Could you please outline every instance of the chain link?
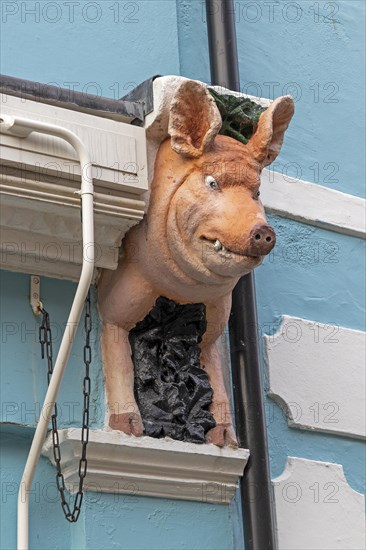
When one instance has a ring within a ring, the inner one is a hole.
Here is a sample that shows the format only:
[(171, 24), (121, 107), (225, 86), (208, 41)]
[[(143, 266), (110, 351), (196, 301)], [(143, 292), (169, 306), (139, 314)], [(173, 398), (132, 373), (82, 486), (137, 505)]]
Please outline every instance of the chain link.
[[(91, 380), (89, 375), (92, 356), (90, 342), (90, 337), (92, 326), (90, 299), (90, 290), (85, 302), (85, 312), (84, 325), (86, 336), (84, 348), (84, 355), (85, 373), (83, 381), (83, 394), (84, 400), (83, 405), (81, 438), (82, 448), (78, 471), (79, 481), (78, 490), (76, 494), (72, 513), (65, 496), (66, 489), (64, 477), (61, 468), (61, 453), (57, 422), (58, 411), (57, 410), (57, 404), (54, 405), (54, 411), (51, 417), (52, 429), (53, 451), (57, 472), (56, 479), (56, 483), (61, 499), (61, 506), (66, 519), (71, 523), (75, 523), (79, 518), (83, 496), (83, 485), (87, 472), (87, 461), (86, 450), (89, 439), (89, 413)], [(40, 310), (43, 315), (41, 325), (39, 329), (39, 340), (41, 347), (41, 353), (42, 359), (44, 359), (46, 350), (47, 363), (48, 367), (47, 376), (49, 385), (53, 371), (53, 359), (52, 332), (50, 324), (50, 320), (48, 312), (42, 307)]]

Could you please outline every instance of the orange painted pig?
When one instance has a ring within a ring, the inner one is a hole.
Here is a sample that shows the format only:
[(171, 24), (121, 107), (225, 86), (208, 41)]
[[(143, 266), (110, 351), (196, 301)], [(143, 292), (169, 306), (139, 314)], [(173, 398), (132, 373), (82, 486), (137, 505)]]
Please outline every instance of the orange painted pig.
[(273, 161), (279, 153), (285, 133), (294, 111), (293, 101), (289, 96), (277, 98), (261, 115), (255, 132), (246, 145), (226, 136), (218, 135), (221, 125), (221, 118), (215, 103), (204, 85), (187, 79), (178, 87), (171, 104), (169, 123), (169, 137), (160, 146), (156, 159), (149, 206), (145, 218), (128, 232), (123, 241), (124, 255), (115, 271), (103, 271), (98, 287), (99, 308), (103, 322), (102, 348), (110, 427), (138, 436), (143, 434), (143, 425), (134, 394), (134, 371), (128, 337), (129, 330), (146, 316), (160, 295), (181, 303), (205, 303), (208, 327), (201, 346), (201, 365), (207, 371), (213, 391), (211, 410), (217, 425), (207, 433), (206, 440), (220, 446), (237, 444), (230, 416), (228, 399), (224, 385), (220, 359), (216, 343), (224, 328), (229, 316), (231, 305), (231, 293), (239, 278), (259, 265), (275, 244), (275, 231), (267, 224), (263, 206), (259, 198), (260, 177), (262, 169)]

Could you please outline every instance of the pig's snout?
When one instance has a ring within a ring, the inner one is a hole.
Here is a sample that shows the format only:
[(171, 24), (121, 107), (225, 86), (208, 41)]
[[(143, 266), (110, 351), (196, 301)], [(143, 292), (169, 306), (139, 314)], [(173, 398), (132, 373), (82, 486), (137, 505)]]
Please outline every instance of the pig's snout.
[(274, 246), (276, 241), (276, 237), (275, 233), (273, 229), (270, 225), (262, 223), (257, 223), (252, 229), (249, 236), (249, 240), (248, 255), (255, 256), (262, 255), (260, 256), (266, 255), (270, 253)]

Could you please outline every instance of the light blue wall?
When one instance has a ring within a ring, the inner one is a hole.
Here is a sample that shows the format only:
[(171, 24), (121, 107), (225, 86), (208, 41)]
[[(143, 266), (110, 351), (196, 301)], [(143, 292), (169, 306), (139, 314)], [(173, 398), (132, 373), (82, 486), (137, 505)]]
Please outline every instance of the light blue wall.
[(168, 0), (118, 1), (106, 0), (94, 2), (83, 0), (76, 2), (36, 2), (28, 0), (19, 2), (2, 1), (2, 36), (1, 73), (45, 83), (53, 83), (62, 87), (118, 99), (144, 80), (155, 74), (179, 74), (179, 59), (175, 1)]
[[(41, 322), (41, 316), (35, 317), (29, 304), (29, 276), (22, 274), (2, 271), (1, 278), (2, 348), (1, 394), (2, 407), (1, 412), (1, 422), (26, 425), (34, 428), (39, 417), (47, 387), (47, 360), (42, 361), (39, 340), (39, 329)], [(60, 422), (64, 427), (80, 425), (82, 410), (82, 381), (84, 373), (83, 358), (84, 331), (81, 323), (59, 395), (59, 411)], [(41, 294), (44, 306), (49, 311), (54, 348), (55, 358), (66, 326), (68, 316), (77, 285), (66, 281), (54, 280), (41, 277)], [(100, 370), (99, 321), (95, 303), (96, 297), (93, 288), (92, 295), (92, 311), (93, 317), (92, 350), (93, 358), (91, 372), (93, 379), (93, 396), (91, 408), (91, 421), (93, 427), (102, 427), (104, 419), (104, 408), (102, 374)]]
[[(235, 2), (236, 10), (239, 59), (242, 91), (256, 95), (261, 92), (266, 98), (291, 93), (296, 101), (296, 115), (290, 127), (279, 161), (285, 163), (295, 163), (286, 168), (288, 174), (359, 196), (364, 193), (364, 162), (365, 136), (363, 125), (362, 108), (364, 100), (365, 62), (365, 3), (357, 0), (342, 0), (335, 2), (320, 1), (315, 3), (305, 0), (294, 2), (283, 0), (265, 3), (241, 1)], [(276, 164), (275, 171), (281, 171), (281, 166)]]
[[(359, 196), (363, 193), (364, 169), (364, 137), (361, 127), (362, 90), (364, 79), (364, 3), (356, 0), (319, 1), (319, 22), (308, 1), (267, 3), (243, 2), (235, 1), (242, 90), (255, 95), (276, 96), (284, 92), (298, 94), (295, 116), (276, 170)], [(2, 2), (2, 73), (119, 98), (134, 85), (155, 74), (177, 74), (210, 81), (204, 9), (199, 0), (152, 0), (116, 3), (103, 0), (96, 11), (91, 7), (83, 14), (87, 1), (75, 7), (74, 21), (70, 20), (68, 8), (60, 3), (61, 19), (54, 23), (48, 21), (59, 16), (50, 6), (37, 22), (34, 15), (25, 13), (37, 2)], [(89, 495), (80, 522), (72, 528), (63, 522), (58, 503), (50, 501), (42, 492), (38, 501), (31, 504), (31, 534), (32, 548), (214, 548), (240, 548), (240, 517), (237, 504), (232, 508), (137, 497), (136, 504), (106, 495)], [(360, 240), (277, 218), (270, 218), (278, 233), (278, 247), (256, 274), (260, 330), (267, 333), (268, 324), (277, 327), (283, 314), (297, 315), (317, 321), (363, 329), (364, 290), (361, 267), (364, 250)], [(46, 388), (44, 365), (40, 362), (36, 331), (37, 325), (28, 304), (28, 277), (3, 272), (1, 289), (3, 330), (1, 384), (5, 406), (2, 411), (2, 420), (35, 426), (34, 401), (41, 402)], [(356, 489), (362, 492), (364, 449), (363, 443), (350, 439), (289, 429), (281, 410), (272, 400), (266, 400), (272, 476), (280, 475), (288, 455), (343, 463), (348, 481)], [(3, 475), (2, 549), (15, 548), (15, 516), (16, 498), (13, 483), (18, 483), (31, 437), (15, 427), (7, 427), (1, 460)], [(82, 366), (82, 338), (79, 334), (60, 396), (63, 425), (78, 425)], [(42, 296), (58, 329), (64, 325), (75, 288), (72, 283), (42, 279)], [(93, 427), (102, 426), (103, 386), (97, 360), (93, 365), (95, 397)], [(35, 481), (46, 485), (53, 482), (54, 470), (42, 459)], [(317, 241), (323, 249), (320, 262), (312, 260)], [(94, 356), (100, 358), (96, 335)], [(101, 18), (94, 24), (90, 20), (96, 16)], [(301, 6), (299, 11), (288, 4)], [(337, 13), (331, 17), (332, 5)]]
[(200, 80), (204, 82), (210, 82), (210, 72), (208, 48), (208, 43), (206, 27), (205, 3), (199, 0), (177, 0), (178, 31), (179, 49), (180, 74), (186, 77)]
[[(29, 498), (30, 548), (44, 550), (54, 549), (63, 550), (70, 548), (71, 534), (70, 530), (60, 514), (60, 506), (56, 489), (54, 469), (49, 462), (42, 458), (39, 463)], [(1, 469), (1, 503), (0, 526), (0, 547), (4, 550), (10, 550), (16, 548), (17, 499), (20, 480), (29, 449), (34, 430), (25, 428), (2, 426), (1, 433), (0, 461)], [(79, 523), (77, 529), (81, 528)]]
[(175, 547), (183, 550), (218, 549), (233, 549), (230, 510), (228, 506), (203, 504), (194, 502), (161, 499), (120, 495), (95, 495), (94, 502), (92, 493), (85, 509), (86, 548), (92, 548), (96, 550), (105, 550), (105, 548), (125, 548), (131, 550), (153, 549), (170, 550)]

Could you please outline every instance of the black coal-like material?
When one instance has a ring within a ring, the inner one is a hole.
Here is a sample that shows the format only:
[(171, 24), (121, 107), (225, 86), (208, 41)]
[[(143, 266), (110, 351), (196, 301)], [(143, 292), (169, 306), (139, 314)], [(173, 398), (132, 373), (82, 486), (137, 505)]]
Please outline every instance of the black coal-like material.
[(174, 439), (204, 444), (206, 432), (215, 426), (215, 422), (208, 408), (212, 400), (212, 391), (207, 374), (200, 365), (200, 351), (199, 344), (206, 329), (205, 308), (203, 304), (180, 305), (161, 296), (157, 301), (150, 313), (130, 331), (130, 341), (135, 372), (135, 395), (143, 420), (145, 435), (157, 438), (168, 436)]

